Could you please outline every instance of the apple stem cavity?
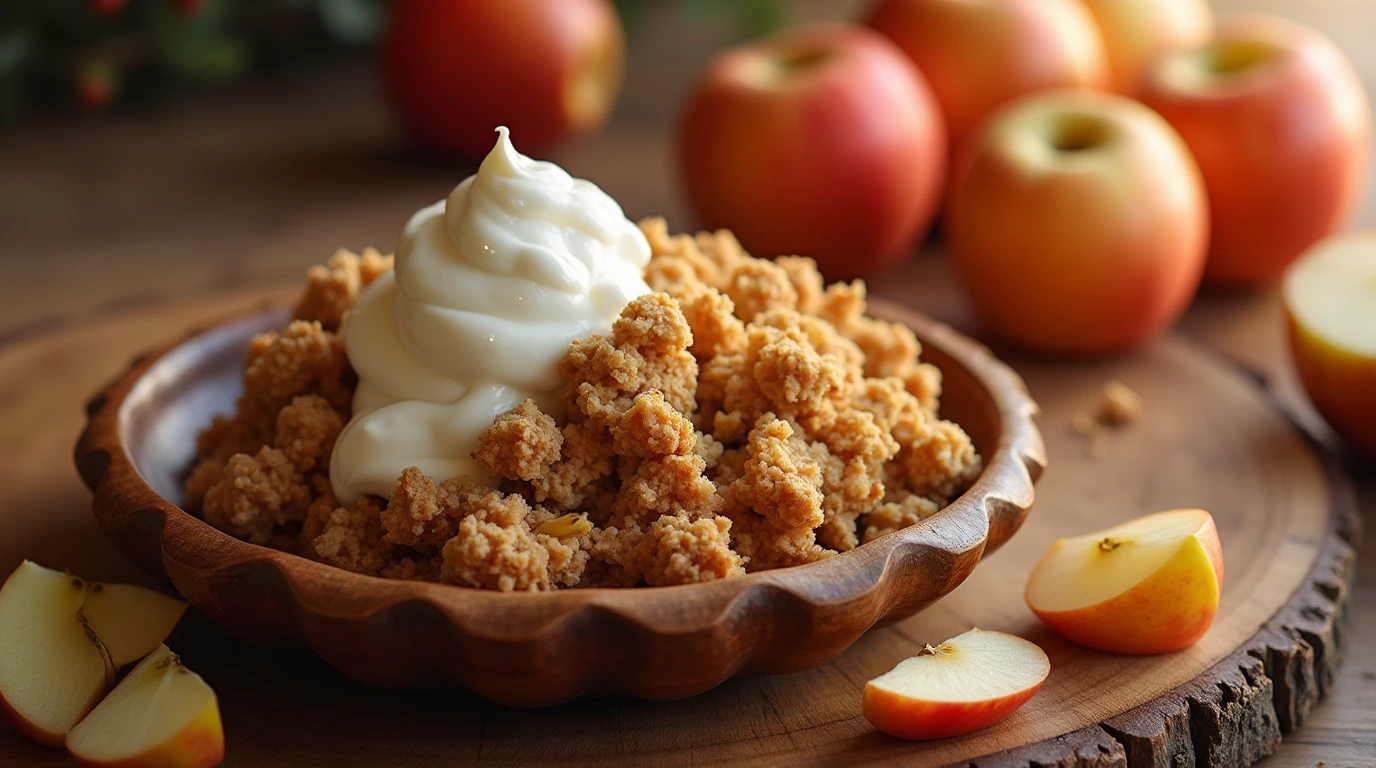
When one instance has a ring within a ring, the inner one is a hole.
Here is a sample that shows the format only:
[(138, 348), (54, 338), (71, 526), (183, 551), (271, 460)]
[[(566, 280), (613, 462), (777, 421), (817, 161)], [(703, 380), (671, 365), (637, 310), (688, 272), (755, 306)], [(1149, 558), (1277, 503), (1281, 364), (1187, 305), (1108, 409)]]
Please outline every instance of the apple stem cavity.
[(1239, 74), (1252, 70), (1270, 61), (1279, 50), (1270, 43), (1258, 40), (1235, 39), (1223, 41), (1207, 47), (1201, 51), (1204, 66), (1207, 71), (1217, 76), (1227, 76)]
[(1099, 550), (1103, 552), (1110, 552), (1115, 550), (1122, 545), (1122, 542), (1111, 537), (1106, 537), (1098, 543)]
[(1053, 126), (1049, 140), (1050, 145), (1059, 152), (1072, 153), (1090, 150), (1100, 147), (1108, 141), (1111, 128), (1104, 121), (1095, 116), (1083, 114), (1070, 113), (1058, 116)]
[(814, 69), (834, 56), (832, 51), (821, 48), (805, 48), (780, 55), (777, 66), (786, 74), (795, 74)]

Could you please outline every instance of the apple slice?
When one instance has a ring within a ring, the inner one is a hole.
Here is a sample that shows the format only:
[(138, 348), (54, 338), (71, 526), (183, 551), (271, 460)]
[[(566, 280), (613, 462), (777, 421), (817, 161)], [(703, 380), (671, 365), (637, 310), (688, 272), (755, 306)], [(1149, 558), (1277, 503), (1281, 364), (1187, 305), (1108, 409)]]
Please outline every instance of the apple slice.
[(0, 710), (17, 729), (37, 742), (50, 746), (61, 746), (66, 732), (97, 704), (114, 680), (115, 668), (107, 650), (83, 620), (82, 609), (87, 597), (87, 585), (82, 579), (25, 561), (0, 588), (0, 687)]
[(187, 604), (155, 591), (131, 585), (88, 582), (88, 592), (83, 611), (89, 626), (105, 645), (115, 666), (122, 667), (145, 657), (167, 639), (187, 609)]
[(19, 730), (40, 743), (60, 747), (67, 731), (92, 709), (112, 685), (118, 668), (151, 652), (168, 636), (185, 610), (185, 604), (152, 591), (128, 585), (103, 585), (24, 561), (0, 590), (0, 710)]
[(1152, 514), (1097, 533), (1058, 540), (1035, 567), (1027, 583), (1025, 598), (1030, 608), (1045, 624), (1074, 642), (1094, 649), (1123, 654), (1154, 654), (1179, 650), (1192, 644), (1205, 634), (1217, 612), (1223, 576), (1222, 549), (1211, 514), (1201, 509), (1179, 509)]
[(1376, 233), (1333, 237), (1312, 249), (1287, 271), (1283, 286), (1291, 349), (1299, 376), (1314, 405), (1340, 436), (1371, 462), (1376, 462), (1376, 261)]
[(81, 765), (93, 767), (148, 768), (161, 767), (198, 768), (218, 765), (224, 758), (224, 734), (216, 695), (200, 676), (185, 667), (178, 656), (164, 646), (160, 646), (130, 672), (126, 678), (67, 735), (66, 746)]
[(1003, 720), (1029, 700), (1038, 691), (1050, 672), (1050, 662), (1042, 649), (1027, 640), (1005, 633), (973, 629), (934, 647), (928, 645), (916, 656), (902, 661), (892, 670), (868, 682), (864, 691), (862, 713), (875, 727), (891, 735), (907, 739), (939, 739), (965, 734)]

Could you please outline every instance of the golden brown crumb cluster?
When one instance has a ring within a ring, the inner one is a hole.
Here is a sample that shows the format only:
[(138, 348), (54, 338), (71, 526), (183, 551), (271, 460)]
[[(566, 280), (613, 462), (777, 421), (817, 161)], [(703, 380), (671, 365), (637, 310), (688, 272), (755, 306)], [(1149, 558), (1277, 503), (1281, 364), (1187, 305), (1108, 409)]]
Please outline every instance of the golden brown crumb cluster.
[(341, 251), (308, 274), (308, 287), (288, 328), (253, 340), (242, 395), (234, 418), (218, 418), (200, 437), (197, 463), (186, 483), (187, 502), (216, 527), (251, 541), (279, 546), (354, 572), (504, 590), (686, 584), (823, 559), (933, 515), (977, 476), (981, 461), (964, 430), (936, 415), (941, 383), (938, 369), (919, 361), (920, 346), (909, 329), (866, 316), (865, 288), (861, 282), (825, 286), (811, 258), (753, 259), (728, 232), (670, 236), (662, 219), (641, 223), (654, 253), (645, 277), (655, 292), (630, 302), (607, 335), (575, 341), (560, 364), (567, 413), (558, 420), (529, 401), (494, 420), (473, 457), (498, 487), (473, 478), (429, 478), (413, 467), (402, 474), (390, 499), (366, 497), (351, 509), (335, 503), (327, 477), (330, 451), (349, 414), (354, 379), (337, 332), (344, 314), (363, 288), (390, 268), (390, 257)]
[(1120, 381), (1110, 380), (1102, 389), (1096, 410), (1078, 412), (1072, 417), (1071, 426), (1075, 432), (1088, 440), (1087, 445), (1089, 456), (1098, 458), (1106, 452), (1109, 432), (1126, 428), (1140, 419), (1144, 408), (1143, 400), (1138, 393)]

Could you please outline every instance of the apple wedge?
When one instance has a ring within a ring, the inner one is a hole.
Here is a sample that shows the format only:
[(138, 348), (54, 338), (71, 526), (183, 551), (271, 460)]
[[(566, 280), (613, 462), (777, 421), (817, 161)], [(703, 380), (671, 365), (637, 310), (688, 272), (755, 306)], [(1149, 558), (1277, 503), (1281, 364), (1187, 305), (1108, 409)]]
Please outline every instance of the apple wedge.
[(1205, 634), (1218, 610), (1223, 574), (1222, 548), (1211, 514), (1201, 509), (1179, 509), (1148, 515), (1103, 531), (1057, 541), (1035, 567), (1026, 586), (1025, 599), (1032, 611), (1051, 628), (1079, 645), (1114, 653), (1140, 655), (1163, 653), (1186, 648)]
[(178, 656), (164, 646), (160, 646), (143, 661), (78, 725), (67, 734), (66, 745), (79, 764), (93, 768), (208, 768), (219, 764), (224, 758), (224, 734), (216, 695), (200, 676), (185, 667)]
[(187, 604), (151, 590), (131, 585), (88, 582), (88, 592), (83, 611), (88, 624), (109, 651), (113, 664), (118, 668), (142, 659), (167, 639), (187, 609)]
[(1300, 379), (1317, 409), (1337, 432), (1355, 450), (1376, 464), (1376, 233), (1332, 237), (1309, 251), (1286, 272), (1283, 288), (1291, 350)]
[(1035, 694), (1050, 673), (1050, 663), (1045, 653), (1034, 643), (1005, 633), (974, 629), (936, 646), (927, 645), (918, 655), (903, 661), (892, 670), (868, 682), (861, 707), (865, 718), (878, 729), (898, 738), (924, 740), (947, 738), (982, 729), (1009, 716)]
[(81, 579), (25, 561), (0, 588), (0, 699), (0, 710), (17, 729), (43, 745), (61, 746), (66, 732), (97, 704), (113, 682), (116, 671), (108, 652), (81, 618), (87, 594), (87, 585)]
[(112, 685), (119, 666), (147, 655), (167, 637), (186, 608), (185, 604), (149, 590), (126, 585), (103, 585), (24, 561), (0, 589), (0, 705), (0, 711), (20, 731), (41, 744), (60, 747), (67, 731), (92, 709)]

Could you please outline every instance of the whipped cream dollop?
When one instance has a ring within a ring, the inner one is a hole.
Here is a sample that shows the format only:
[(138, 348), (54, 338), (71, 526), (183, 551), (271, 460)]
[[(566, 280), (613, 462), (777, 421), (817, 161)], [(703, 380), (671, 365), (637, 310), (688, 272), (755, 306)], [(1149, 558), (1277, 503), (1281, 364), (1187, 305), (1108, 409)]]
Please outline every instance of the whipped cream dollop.
[(641, 276), (651, 254), (646, 238), (613, 199), (587, 180), (575, 179), (558, 166), (523, 156), (514, 149), (506, 128), (499, 128), (497, 142), (474, 175), (464, 180), (443, 200), (414, 214), (403, 231), (392, 272), (380, 278), (363, 293), (345, 319), (342, 331), (348, 357), (360, 380), (353, 404), (355, 414), (338, 438), (331, 460), (330, 477), (336, 497), (348, 505), (364, 494), (390, 496), (402, 471), (413, 465), (437, 480), (462, 474), (485, 477), (471, 457), (480, 436), (498, 416), (532, 397), (544, 412), (562, 416), (558, 363), (573, 340), (606, 332), (629, 301), (651, 291)]

